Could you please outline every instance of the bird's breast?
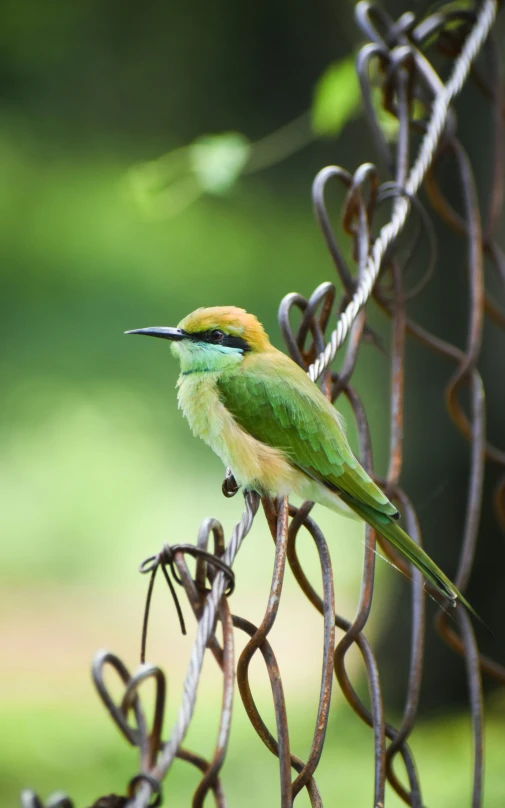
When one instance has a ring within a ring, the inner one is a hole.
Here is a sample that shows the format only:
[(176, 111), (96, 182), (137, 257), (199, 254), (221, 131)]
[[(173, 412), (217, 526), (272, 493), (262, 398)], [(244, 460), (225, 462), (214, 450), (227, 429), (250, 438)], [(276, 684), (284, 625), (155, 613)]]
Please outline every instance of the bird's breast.
[(230, 427), (228, 422), (231, 417), (219, 398), (216, 384), (215, 373), (195, 372), (180, 377), (178, 384), (178, 400), (179, 406), (187, 420), (194, 435), (204, 440), (220, 457), (222, 451), (225, 447), (224, 442)]
[(220, 399), (216, 384), (218, 374), (196, 372), (180, 376), (178, 384), (178, 404), (188, 422), (194, 435), (204, 440), (222, 460), (225, 465), (231, 468), (239, 485), (254, 488), (261, 492), (277, 495), (288, 494), (294, 487), (295, 477), (298, 473), (289, 462), (282, 451), (261, 442), (243, 430)]

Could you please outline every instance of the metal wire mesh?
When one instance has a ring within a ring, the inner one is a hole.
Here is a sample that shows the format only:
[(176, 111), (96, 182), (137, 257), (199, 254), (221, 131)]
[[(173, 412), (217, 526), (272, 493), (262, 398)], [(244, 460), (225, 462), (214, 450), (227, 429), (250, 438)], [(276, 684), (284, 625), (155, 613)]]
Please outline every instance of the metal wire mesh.
[[(470, 460), (466, 512), (455, 583), (464, 592), (471, 573), (478, 535), (485, 461), (497, 464), (504, 473), (494, 493), (495, 515), (505, 532), (505, 452), (486, 441), (483, 383), (477, 367), (485, 317), (504, 330), (505, 316), (484, 288), (484, 262), (493, 267), (505, 288), (505, 258), (494, 236), (502, 201), (504, 130), (498, 47), (492, 32), (497, 3), (486, 0), (473, 10), (439, 9), (419, 21), (409, 11), (395, 21), (379, 7), (364, 1), (356, 6), (356, 21), (368, 42), (356, 57), (365, 115), (390, 177), (381, 184), (376, 166), (366, 162), (352, 175), (336, 165), (323, 169), (314, 180), (313, 195), (315, 214), (344, 289), (336, 330), (325, 336), (336, 305), (336, 290), (330, 282), (320, 285), (308, 300), (297, 294), (286, 295), (279, 308), (279, 324), (289, 352), (333, 402), (343, 395), (349, 400), (357, 425), (361, 463), (374, 476), (369, 428), (364, 408), (351, 381), (362, 339), (375, 337), (367, 324), (365, 304), (371, 295), (391, 320), (391, 373), (389, 465), (386, 478), (378, 480), (403, 513), (409, 534), (420, 544), (421, 534), (415, 510), (399, 484), (402, 462), (404, 358), (407, 335), (456, 366), (444, 393), (452, 422), (467, 440)], [(334, 678), (357, 717), (370, 726), (374, 741), (374, 806), (384, 805), (386, 779), (408, 806), (422, 808), (420, 777), (407, 741), (417, 719), (425, 635), (424, 583), (419, 572), (408, 567), (386, 543), (367, 528), (360, 600), (352, 620), (336, 613), (331, 562), (326, 540), (311, 515), (312, 502), (295, 509), (285, 499), (261, 502), (275, 545), (275, 560), (267, 608), (260, 626), (231, 613), (227, 596), (233, 582), (232, 564), (261, 504), (257, 493), (245, 492), (245, 512), (226, 546), (221, 524), (212, 518), (202, 523), (195, 551), (183, 544), (162, 550), (143, 571), (169, 568), (186, 593), (198, 625), (177, 720), (166, 741), (161, 737), (165, 702), (165, 676), (159, 668), (144, 664), (132, 675), (115, 655), (100, 651), (93, 663), (93, 678), (106, 708), (128, 742), (140, 749), (139, 774), (132, 778), (126, 796), (108, 795), (95, 802), (94, 808), (159, 805), (162, 789), (170, 795), (170, 782), (166, 777), (175, 758), (189, 762), (203, 773), (191, 803), (196, 808), (211, 794), (217, 807), (227, 805), (219, 774), (225, 758), (231, 722), (235, 672), (241, 701), (257, 734), (279, 763), (281, 806), (291, 806), (302, 789), (306, 789), (312, 806), (324, 805), (314, 776), (323, 750)], [(305, 762), (291, 753), (286, 705), (276, 656), (268, 637), (278, 613), (286, 562), (304, 594), (324, 619), (324, 642), (319, 703), (310, 751)], [(385, 722), (378, 665), (366, 634), (374, 587), (376, 540), (384, 554), (411, 578), (412, 601), (410, 666), (404, 709), (398, 727)], [(463, 238), (467, 246), (468, 316), (464, 349), (443, 340), (406, 315), (406, 303), (429, 282), (437, 266), (436, 238), (430, 216), (417, 195), (422, 184), (433, 213)], [(482, 670), (505, 682), (505, 669), (480, 654), (466, 610), (456, 607), (456, 632), (440, 609), (435, 626), (448, 644), (465, 657), (474, 746), (472, 807), (482, 805), (483, 744)], [(457, 136), (456, 116), (451, 104), (470, 74), (492, 106), (493, 136), (489, 151), (493, 179), (487, 200), (479, 204), (474, 173), (467, 153)], [(214, 756), (210, 762), (181, 746), (193, 715), (205, 650), (209, 649), (222, 673), (222, 704)], [(408, 293), (404, 289), (405, 274), (394, 242), (410, 213), (417, 217), (432, 255), (424, 279)], [(275, 733), (269, 729), (255, 702), (249, 677), (251, 659), (260, 652), (270, 679), (276, 724)], [(324, 199), (328, 183), (337, 181), (346, 188), (341, 227), (352, 238), (354, 273), (339, 246)], [(307, 578), (297, 551), (303, 530), (309, 532), (319, 556), (323, 594), (318, 593)], [(437, 171), (442, 154), (451, 157), (459, 179), (462, 214), (453, 209), (440, 187)], [(363, 659), (368, 685), (369, 705), (360, 698), (347, 667), (347, 653), (355, 646)], [(154, 680), (156, 693), (153, 724), (148, 727), (139, 690), (146, 680)], [(113, 667), (125, 685), (121, 704), (114, 702), (104, 681), (104, 668)], [(375, 96), (380, 90), (382, 105), (397, 121), (394, 144), (385, 137)], [(374, 238), (378, 208), (391, 200), (391, 217)], [(250, 636), (235, 668), (234, 629)], [(445, 84), (428, 56), (443, 57), (441, 72), (454, 60)], [(336, 352), (348, 335), (345, 354), (338, 373), (330, 367)], [(22, 797), (23, 808), (43, 808), (37, 797), (27, 790)], [(238, 491), (229, 473), (222, 487), (228, 497)], [(194, 579), (184, 558), (188, 551), (197, 557)], [(69, 799), (54, 795), (51, 808), (71, 806)], [(485, 69), (474, 64), (481, 48), (488, 54)], [(290, 320), (294, 308), (301, 312), (301, 322), (295, 330)], [(407, 782), (396, 771), (396, 758), (402, 759)], [(464, 387), (469, 389), (468, 413), (460, 399)], [(410, 163), (415, 140), (421, 139), (417, 158)]]

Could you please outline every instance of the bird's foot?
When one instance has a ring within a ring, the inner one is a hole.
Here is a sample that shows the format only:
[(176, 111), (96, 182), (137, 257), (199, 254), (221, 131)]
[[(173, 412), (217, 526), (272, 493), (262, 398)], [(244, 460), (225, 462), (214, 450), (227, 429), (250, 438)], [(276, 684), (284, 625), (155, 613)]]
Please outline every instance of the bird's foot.
[(230, 498), (236, 495), (240, 487), (237, 483), (230, 468), (227, 468), (226, 471), (225, 478), (222, 485), (222, 492), (225, 497)]

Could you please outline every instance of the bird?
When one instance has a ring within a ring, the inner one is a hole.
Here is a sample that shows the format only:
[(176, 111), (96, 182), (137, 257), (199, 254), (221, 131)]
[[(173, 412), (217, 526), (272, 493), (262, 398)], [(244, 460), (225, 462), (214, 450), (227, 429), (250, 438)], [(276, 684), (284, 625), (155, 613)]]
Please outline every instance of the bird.
[(234, 306), (198, 307), (175, 327), (150, 327), (124, 332), (171, 340), (171, 351), (179, 361), (178, 404), (194, 435), (204, 440), (231, 471), (238, 485), (268, 497), (298, 496), (367, 523), (422, 573), (440, 595), (453, 607), (459, 601), (480, 620), (479, 616), (457, 588), (430, 557), (399, 525), (399, 511), (364, 469), (350, 448), (342, 416), (297, 363), (273, 346), (261, 323), (254, 315)]

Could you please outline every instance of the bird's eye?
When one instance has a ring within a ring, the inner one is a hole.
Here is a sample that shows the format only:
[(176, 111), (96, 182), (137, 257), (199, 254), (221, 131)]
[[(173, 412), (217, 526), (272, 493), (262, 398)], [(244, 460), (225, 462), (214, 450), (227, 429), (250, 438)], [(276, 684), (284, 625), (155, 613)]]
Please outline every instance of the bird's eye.
[(219, 343), (223, 340), (224, 334), (221, 330), (217, 329), (215, 329), (210, 332), (210, 338), (213, 343)]

